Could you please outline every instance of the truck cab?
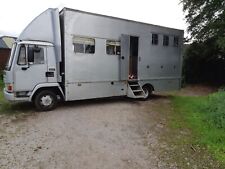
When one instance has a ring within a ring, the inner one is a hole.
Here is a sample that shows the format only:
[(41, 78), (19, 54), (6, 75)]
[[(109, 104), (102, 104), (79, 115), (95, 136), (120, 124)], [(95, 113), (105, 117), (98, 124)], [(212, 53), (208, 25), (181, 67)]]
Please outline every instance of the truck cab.
[[(30, 25), (28, 25), (15, 42), (12, 48), (10, 57), (4, 71), (4, 84), (5, 82), (4, 94), (6, 99), (12, 101), (33, 101), (39, 110), (48, 110), (53, 109), (57, 100), (57, 94), (63, 98), (63, 92), (61, 86), (60, 87), (61, 80), (59, 72), (60, 52), (56, 51), (60, 49), (60, 34), (58, 34), (58, 42), (55, 37), (56, 29), (60, 29), (59, 27), (58, 14), (58, 10), (54, 9), (49, 9), (43, 13), (32, 21)], [(42, 25), (46, 25), (44, 30), (40, 30)]]

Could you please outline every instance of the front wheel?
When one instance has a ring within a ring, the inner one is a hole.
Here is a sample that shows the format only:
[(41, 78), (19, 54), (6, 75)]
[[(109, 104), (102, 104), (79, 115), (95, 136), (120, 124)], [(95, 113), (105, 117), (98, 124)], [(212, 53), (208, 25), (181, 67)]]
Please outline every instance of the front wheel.
[(35, 96), (34, 101), (35, 107), (36, 105), (37, 110), (42, 111), (47, 111), (51, 110), (55, 108), (57, 103), (57, 97), (55, 93), (51, 91), (47, 90), (44, 90), (40, 92)]
[(144, 98), (142, 99), (146, 100), (149, 99), (152, 93), (152, 91), (151, 87), (145, 86), (142, 87), (142, 88), (144, 92)]

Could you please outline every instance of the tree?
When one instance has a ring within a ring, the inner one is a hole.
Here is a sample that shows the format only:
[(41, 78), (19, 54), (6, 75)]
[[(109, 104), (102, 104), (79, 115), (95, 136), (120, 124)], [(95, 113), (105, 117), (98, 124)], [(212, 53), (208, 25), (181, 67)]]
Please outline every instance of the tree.
[(185, 17), (186, 21), (189, 25), (187, 30), (189, 34), (190, 32), (192, 42), (186, 50), (184, 54), (184, 69), (183, 71), (186, 82), (190, 82), (199, 83), (204, 82), (221, 83), (225, 83), (225, 0), (180, 0), (183, 5), (183, 10), (185, 13)]
[(183, 3), (183, 10), (185, 13), (185, 18), (187, 22), (189, 25), (187, 30), (190, 34), (192, 39), (203, 42), (209, 39), (213, 38), (217, 39), (216, 41), (219, 47), (225, 51), (225, 1), (223, 0), (181, 0), (181, 3)]
[(183, 66), (183, 73), (184, 79), (186, 83), (203, 83), (220, 84), (224, 84), (225, 80), (225, 60), (223, 56), (223, 53), (220, 49), (219, 51), (219, 47), (216, 43), (216, 39), (212, 38), (202, 42), (198, 42), (196, 41), (191, 44), (187, 45), (185, 45), (184, 56), (183, 61), (184, 59)]

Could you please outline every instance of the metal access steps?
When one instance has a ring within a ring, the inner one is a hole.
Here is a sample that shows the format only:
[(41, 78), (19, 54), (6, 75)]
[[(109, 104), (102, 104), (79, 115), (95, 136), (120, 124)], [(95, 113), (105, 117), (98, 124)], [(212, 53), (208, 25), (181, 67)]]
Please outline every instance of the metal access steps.
[(133, 81), (128, 81), (128, 97), (135, 98), (145, 98), (145, 93), (142, 88), (138, 82), (139, 81), (137, 81), (131, 80)]

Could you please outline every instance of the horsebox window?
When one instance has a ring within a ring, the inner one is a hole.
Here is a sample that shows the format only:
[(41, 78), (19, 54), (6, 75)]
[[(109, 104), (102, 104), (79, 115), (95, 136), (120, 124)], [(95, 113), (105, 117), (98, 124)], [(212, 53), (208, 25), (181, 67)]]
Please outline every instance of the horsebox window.
[(174, 47), (178, 47), (179, 43), (179, 38), (180, 37), (176, 36), (174, 38), (174, 44), (173, 45)]
[(163, 46), (169, 46), (169, 36), (165, 35), (163, 37)]
[(120, 47), (121, 48), (120, 46), (120, 42), (119, 41), (107, 40), (106, 43), (106, 51), (108, 55), (120, 55), (120, 49), (121, 51)]
[(152, 34), (152, 44), (154, 45), (158, 45), (158, 34)]
[(95, 53), (95, 40), (93, 38), (79, 37), (74, 37), (73, 40), (74, 52), (77, 53), (93, 54)]

